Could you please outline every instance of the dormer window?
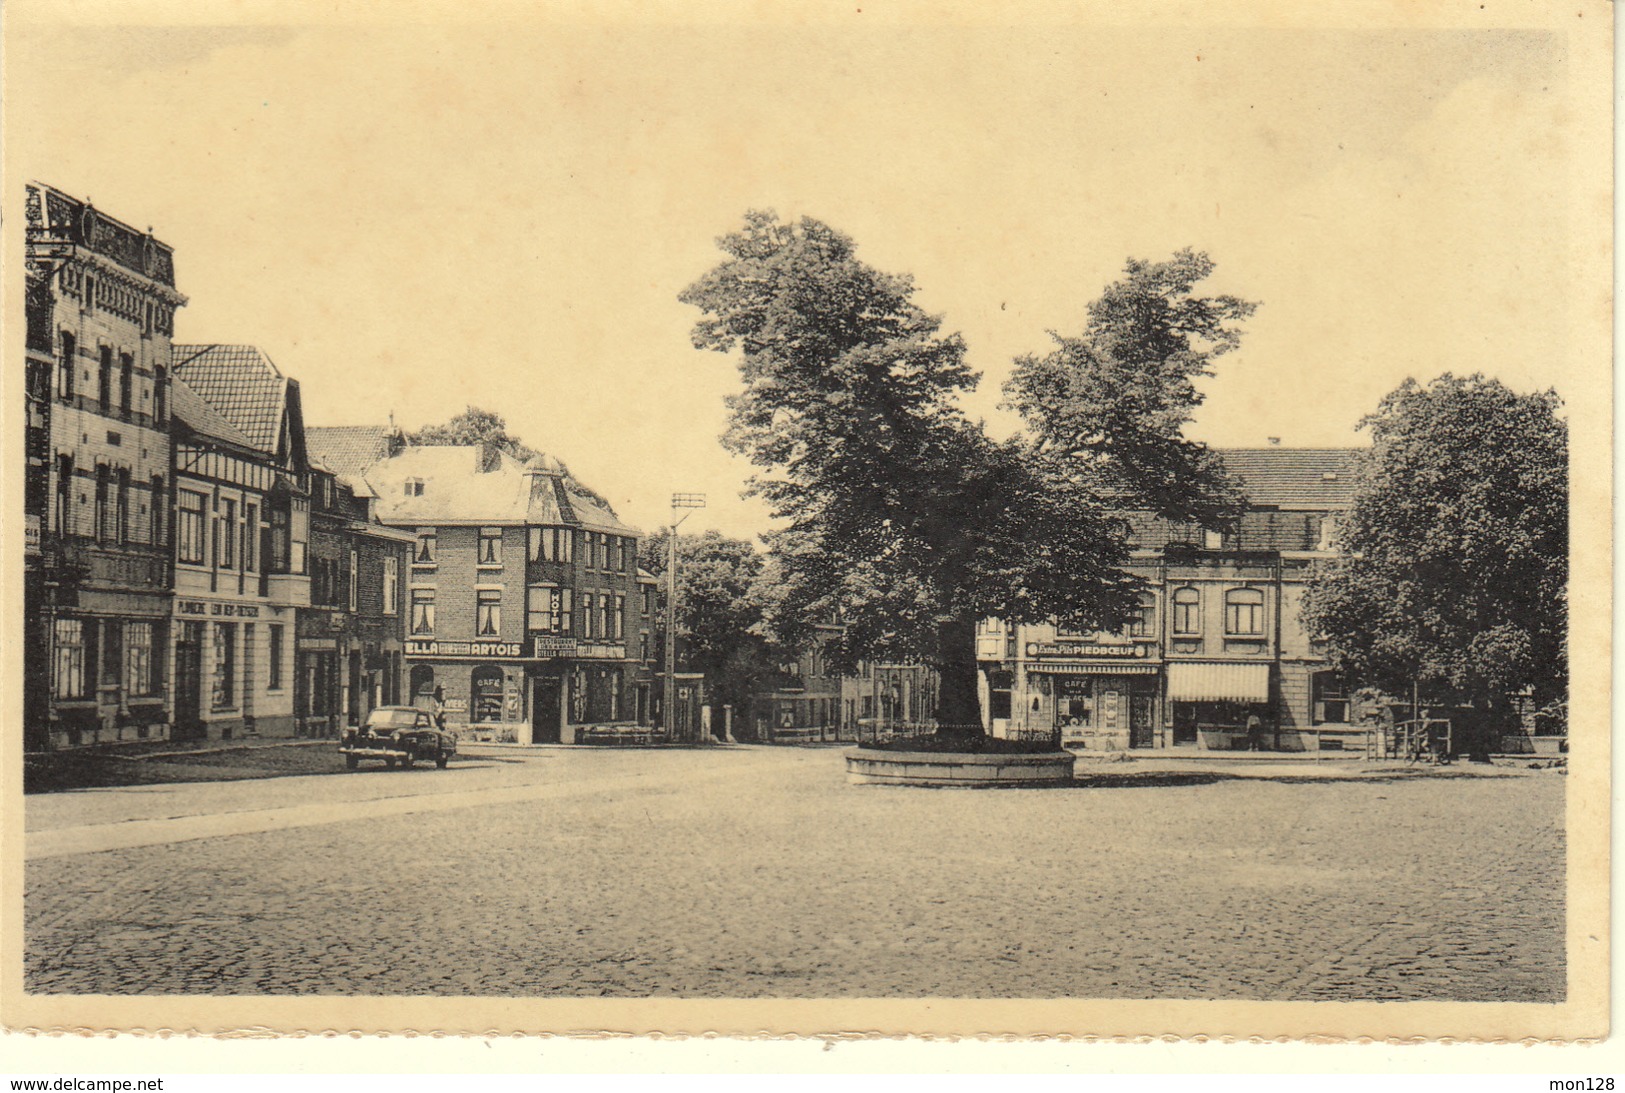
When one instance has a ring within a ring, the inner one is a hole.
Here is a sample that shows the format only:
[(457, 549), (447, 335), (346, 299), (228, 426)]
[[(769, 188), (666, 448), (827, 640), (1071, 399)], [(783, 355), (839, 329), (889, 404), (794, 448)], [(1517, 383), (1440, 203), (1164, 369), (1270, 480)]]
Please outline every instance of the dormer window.
[(404, 484), (404, 492), (406, 496), (411, 497), (423, 496), (424, 490), (424, 480), (417, 478), (407, 478)]

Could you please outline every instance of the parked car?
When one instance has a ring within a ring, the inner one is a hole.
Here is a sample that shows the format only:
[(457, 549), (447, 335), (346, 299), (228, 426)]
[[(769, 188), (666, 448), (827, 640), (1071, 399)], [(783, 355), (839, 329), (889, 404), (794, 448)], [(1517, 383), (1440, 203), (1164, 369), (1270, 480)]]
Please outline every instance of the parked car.
[(456, 752), (457, 735), (440, 727), (430, 713), (411, 706), (383, 706), (372, 710), (361, 727), (346, 729), (339, 751), (345, 756), (347, 769), (355, 770), (362, 759), (382, 759), (389, 768), (399, 765), (410, 769), (417, 760), (433, 760), (438, 768), (444, 769)]

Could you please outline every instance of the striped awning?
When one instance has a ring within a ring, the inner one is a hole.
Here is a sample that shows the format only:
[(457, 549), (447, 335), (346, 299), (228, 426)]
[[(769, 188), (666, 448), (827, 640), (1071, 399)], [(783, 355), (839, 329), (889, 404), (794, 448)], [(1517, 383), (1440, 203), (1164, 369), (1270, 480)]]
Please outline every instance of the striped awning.
[(1168, 664), (1167, 698), (1173, 701), (1234, 701), (1263, 703), (1269, 701), (1269, 666), (1265, 664), (1249, 664), (1198, 662), (1182, 662)]

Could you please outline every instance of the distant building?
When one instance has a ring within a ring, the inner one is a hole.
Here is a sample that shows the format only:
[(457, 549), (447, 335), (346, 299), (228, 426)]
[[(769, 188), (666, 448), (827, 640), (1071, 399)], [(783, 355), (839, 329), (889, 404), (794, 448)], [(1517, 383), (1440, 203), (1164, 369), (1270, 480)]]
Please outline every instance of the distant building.
[(298, 383), (284, 375), (260, 349), (242, 345), (177, 345), (174, 352), (174, 615), (172, 628), (175, 736), (188, 739), (235, 739), (245, 736), (294, 736), (296, 731), (293, 703), (294, 644), (298, 612), (310, 604), (308, 467)]
[(821, 624), (794, 660), (784, 663), (769, 687), (753, 696), (755, 738), (763, 742), (782, 743), (849, 741), (881, 736), (934, 733), (939, 679), (933, 668), (920, 664), (860, 661), (852, 673), (842, 673), (833, 668), (826, 646), (842, 632), (839, 624)]
[(442, 704), (448, 724), (475, 739), (574, 743), (650, 725), (653, 708), (652, 682), (643, 635), (650, 626), (638, 570), (636, 533), (606, 508), (574, 489), (557, 461), (540, 456), (526, 465), (490, 446), (410, 446), (391, 451), (387, 436), (372, 429), (311, 429), (311, 445), (337, 473), (362, 477), (376, 496), (379, 519), (411, 534), (413, 542), (405, 583), (408, 695), (418, 704)]
[(171, 602), (167, 506), (171, 461), (169, 433), (171, 344), (175, 311), (187, 301), (175, 288), (173, 253), (168, 244), (50, 186), (30, 182), (25, 193), (26, 250), (25, 425), (25, 746), (35, 750), (120, 740), (164, 738), (171, 716), (166, 659)]
[(1333, 531), (1352, 500), (1356, 450), (1271, 448), (1220, 450), (1225, 465), (1243, 484), (1248, 505), (1234, 526), (1219, 533), (1138, 514), (1133, 519), (1131, 570), (1147, 582), (1135, 619), (1120, 633), (1072, 633), (1051, 625), (1009, 626), (997, 619), (983, 620), (977, 636), (983, 710), (994, 736), (1059, 735), (1064, 744), (1091, 749), (1190, 747), (1224, 749), (1248, 745), (1248, 721), (1257, 716), (1266, 746), (1295, 750), (1353, 747), (1363, 739), (1364, 727), (1353, 724), (1347, 688), (1312, 642), (1300, 619), (1311, 564), (1334, 557)]

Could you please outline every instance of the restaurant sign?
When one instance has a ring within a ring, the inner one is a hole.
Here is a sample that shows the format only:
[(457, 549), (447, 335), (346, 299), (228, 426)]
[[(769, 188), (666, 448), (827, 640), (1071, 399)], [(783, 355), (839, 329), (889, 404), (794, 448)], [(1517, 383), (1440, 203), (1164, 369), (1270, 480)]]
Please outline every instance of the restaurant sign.
[(1150, 655), (1152, 646), (1148, 644), (1108, 644), (1093, 642), (1082, 642), (1065, 641), (1061, 642), (1032, 642), (1027, 644), (1027, 655), (1033, 657), (1055, 656), (1077, 658), (1091, 657), (1114, 658), (1145, 658)]

